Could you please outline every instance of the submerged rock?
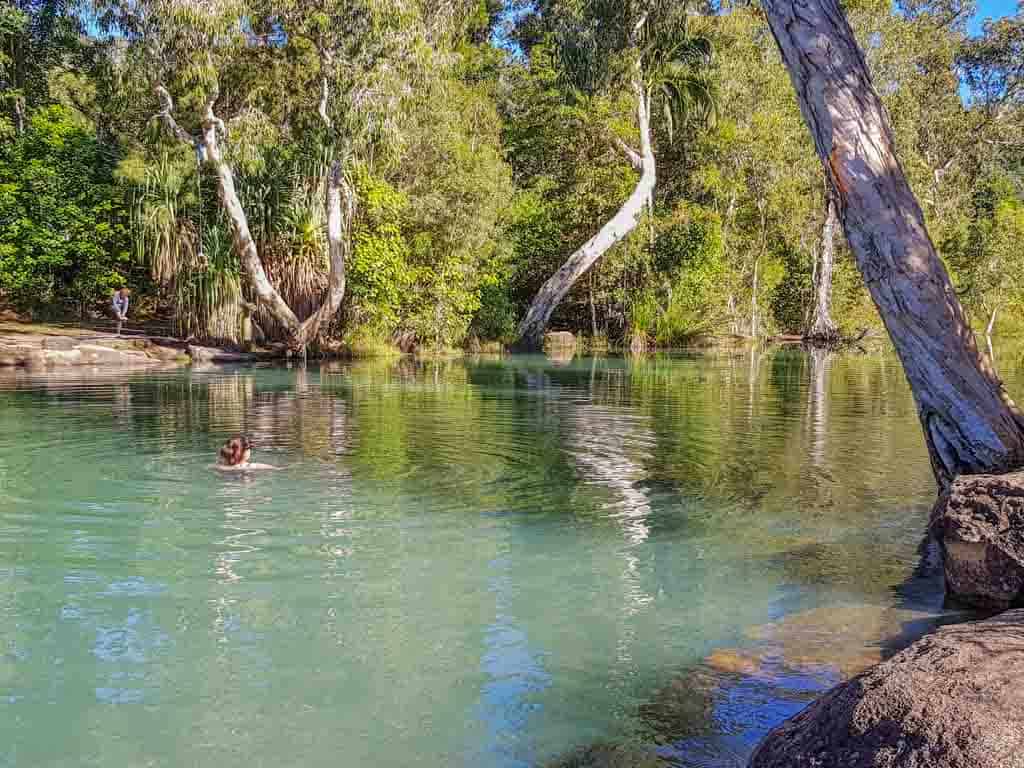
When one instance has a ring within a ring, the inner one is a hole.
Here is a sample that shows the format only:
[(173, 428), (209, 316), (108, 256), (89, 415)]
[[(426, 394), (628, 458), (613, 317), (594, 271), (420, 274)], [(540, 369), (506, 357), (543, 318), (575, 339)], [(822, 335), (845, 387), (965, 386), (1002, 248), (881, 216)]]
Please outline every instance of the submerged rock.
[(642, 747), (625, 744), (599, 743), (576, 749), (544, 764), (544, 768), (666, 768), (666, 762), (651, 750)]
[(948, 594), (963, 602), (980, 607), (1001, 609), (1024, 604), (1024, 471), (1000, 475), (975, 475), (958, 477), (937, 503), (931, 516), (931, 529), (940, 545)]
[(917, 642), (893, 658), (836, 687), (770, 733), (751, 757), (750, 768), (1001, 768), (1024, 768), (1024, 657), (1024, 610), (1014, 610), (984, 621), (948, 626)]

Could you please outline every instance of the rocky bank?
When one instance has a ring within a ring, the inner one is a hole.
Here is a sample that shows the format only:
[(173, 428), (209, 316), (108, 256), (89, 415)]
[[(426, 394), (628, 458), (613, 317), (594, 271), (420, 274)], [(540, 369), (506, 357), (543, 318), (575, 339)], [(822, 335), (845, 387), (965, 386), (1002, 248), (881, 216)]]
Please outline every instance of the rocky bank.
[(948, 626), (920, 640), (892, 658), (839, 685), (769, 734), (749, 761), (752, 768), (1024, 768), (1024, 618), (1024, 610), (1012, 610), (987, 620)]

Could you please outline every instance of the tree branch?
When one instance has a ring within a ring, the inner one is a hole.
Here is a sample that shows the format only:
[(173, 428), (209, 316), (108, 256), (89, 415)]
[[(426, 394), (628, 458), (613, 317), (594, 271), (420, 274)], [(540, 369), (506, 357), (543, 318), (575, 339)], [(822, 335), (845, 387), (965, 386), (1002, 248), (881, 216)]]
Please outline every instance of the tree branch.
[(620, 137), (614, 137), (613, 142), (627, 157), (635, 170), (642, 172), (643, 168), (643, 160), (641, 154), (630, 147)]
[(196, 138), (180, 127), (173, 116), (173, 101), (168, 91), (161, 85), (156, 87), (155, 91), (161, 102), (161, 111), (156, 116), (162, 121), (169, 132), (181, 141), (192, 145), (198, 144)]

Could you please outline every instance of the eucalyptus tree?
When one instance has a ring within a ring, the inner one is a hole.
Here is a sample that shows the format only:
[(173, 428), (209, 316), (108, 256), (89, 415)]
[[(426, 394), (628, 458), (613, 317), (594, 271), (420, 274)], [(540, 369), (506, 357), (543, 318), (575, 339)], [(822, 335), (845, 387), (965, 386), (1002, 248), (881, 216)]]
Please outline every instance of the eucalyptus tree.
[(1024, 464), (1024, 416), (1009, 397), (986, 359), (982, 356), (946, 270), (927, 232), (924, 216), (897, 157), (893, 131), (849, 22), (836, 0), (805, 0), (798, 6), (791, 0), (766, 0), (763, 4), (774, 36), (792, 80), (802, 112), (836, 197), (848, 242), (897, 351), (915, 398), (935, 477), (941, 488), (947, 486), (958, 474), (1006, 471)]
[(640, 175), (630, 196), (600, 230), (577, 249), (539, 289), (518, 326), (516, 347), (523, 349), (538, 349), (552, 313), (571, 288), (611, 247), (625, 238), (636, 228), (645, 207), (651, 208), (656, 179), (656, 165), (651, 124), (654, 110), (659, 107), (671, 137), (694, 116), (707, 120), (713, 114), (714, 100), (708, 69), (712, 53), (708, 38), (692, 32), (687, 6), (660, 0), (622, 3), (615, 0), (585, 0), (581, 4), (570, 1), (544, 6), (545, 23), (552, 27), (570, 88), (589, 95), (628, 85), (635, 100), (635, 127), (639, 144), (636, 148), (618, 135), (611, 140)]

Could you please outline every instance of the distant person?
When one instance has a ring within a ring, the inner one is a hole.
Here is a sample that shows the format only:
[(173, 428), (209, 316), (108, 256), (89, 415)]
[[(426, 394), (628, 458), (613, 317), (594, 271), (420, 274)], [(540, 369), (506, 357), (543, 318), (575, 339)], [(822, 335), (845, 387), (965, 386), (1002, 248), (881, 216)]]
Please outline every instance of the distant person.
[(225, 442), (219, 452), (218, 462), (216, 468), (220, 470), (252, 470), (279, 469), (272, 465), (251, 462), (252, 444), (248, 437), (240, 435), (232, 438)]
[(127, 314), (129, 306), (129, 288), (123, 287), (114, 293), (112, 300), (112, 308), (114, 312), (117, 323), (117, 334), (121, 335), (122, 325), (127, 319)]

